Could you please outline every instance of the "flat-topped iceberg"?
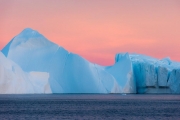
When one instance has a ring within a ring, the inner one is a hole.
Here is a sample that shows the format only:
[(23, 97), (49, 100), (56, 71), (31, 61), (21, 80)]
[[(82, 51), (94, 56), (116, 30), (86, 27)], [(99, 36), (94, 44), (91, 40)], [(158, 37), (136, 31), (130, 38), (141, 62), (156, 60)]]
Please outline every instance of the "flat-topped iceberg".
[[(134, 78), (136, 81), (137, 94), (138, 93), (180, 93), (180, 63), (173, 61), (170, 60), (170, 58), (165, 58), (161, 60), (156, 59), (148, 56), (137, 54), (131, 54), (128, 56), (130, 56), (133, 66)], [(121, 53), (116, 55), (116, 62), (119, 61), (120, 56), (124, 53)]]

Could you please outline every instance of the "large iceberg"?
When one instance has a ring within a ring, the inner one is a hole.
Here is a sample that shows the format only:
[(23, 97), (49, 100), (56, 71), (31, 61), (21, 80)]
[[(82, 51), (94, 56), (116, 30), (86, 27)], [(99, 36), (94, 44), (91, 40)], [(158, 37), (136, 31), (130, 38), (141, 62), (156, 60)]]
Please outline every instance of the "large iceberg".
[(95, 64), (88, 61), (76, 54), (68, 52), (68, 51), (54, 43), (53, 43), (47, 39), (42, 35), (36, 31), (28, 28), (23, 30), (20, 34), (16, 36), (4, 47), (2, 51), (7, 58), (13, 61), (21, 67), (23, 71), (28, 72), (35, 71), (40, 72), (44, 72), (49, 74), (49, 82), (52, 93), (136, 93), (136, 86), (133, 77), (133, 72), (132, 63), (128, 54), (122, 56), (122, 60), (118, 62), (113, 66), (106, 67)]
[(2, 54), (0, 51), (0, 93), (4, 94), (9, 93), (21, 93), (25, 94), (30, 93), (180, 93), (180, 63), (170, 60), (170, 58), (165, 58), (161, 60), (157, 59), (147, 56), (138, 54), (120, 53), (116, 54), (115, 59), (115, 64), (111, 66), (101, 66), (90, 62), (78, 55), (73, 53), (71, 53), (62, 47), (50, 41), (38, 32), (29, 28), (23, 30), (20, 34), (16, 36), (2, 49)]

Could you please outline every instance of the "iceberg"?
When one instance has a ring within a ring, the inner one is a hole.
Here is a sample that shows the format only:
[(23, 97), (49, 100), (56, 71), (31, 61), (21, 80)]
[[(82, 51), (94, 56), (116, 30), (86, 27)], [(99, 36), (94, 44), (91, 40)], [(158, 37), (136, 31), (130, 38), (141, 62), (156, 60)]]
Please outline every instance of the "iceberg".
[[(136, 82), (136, 87), (137, 93), (142, 93), (140, 94), (149, 93), (180, 93), (180, 63), (173, 61), (170, 60), (170, 58), (165, 58), (161, 60), (156, 59), (145, 55), (135, 54), (131, 54), (129, 55), (132, 62), (134, 75), (134, 78)], [(120, 53), (115, 56), (120, 56), (123, 54), (121, 53)], [(116, 58), (117, 60), (119, 59), (117, 58)]]
[(168, 57), (161, 60), (157, 59), (144, 55), (139, 54), (121, 53), (116, 54), (115, 59), (115, 64), (111, 66), (103, 66), (96, 64), (92, 63), (80, 56), (74, 53), (68, 51), (62, 47), (50, 41), (37, 31), (30, 28), (25, 28), (21, 33), (16, 36), (2, 49), (2, 53), (0, 53), (0, 93), (4, 94), (9, 93), (13, 94), (42, 93), (139, 93), (143, 94), (148, 93), (180, 93), (180, 63), (171, 60)]
[[(49, 82), (52, 93), (127, 93), (132, 93), (130, 92), (136, 93), (135, 84), (133, 84), (131, 62), (129, 59), (128, 61), (124, 60), (118, 63), (114, 66), (108, 67), (101, 66), (90, 62), (78, 55), (70, 52), (66, 50), (62, 47), (56, 44), (51, 42), (38, 32), (29, 28), (23, 30), (20, 34), (13, 38), (8, 44), (2, 51), (7, 58), (13, 61), (21, 67), (25, 72), (36, 71), (49, 73)], [(127, 67), (127, 71), (123, 71), (121, 67)]]

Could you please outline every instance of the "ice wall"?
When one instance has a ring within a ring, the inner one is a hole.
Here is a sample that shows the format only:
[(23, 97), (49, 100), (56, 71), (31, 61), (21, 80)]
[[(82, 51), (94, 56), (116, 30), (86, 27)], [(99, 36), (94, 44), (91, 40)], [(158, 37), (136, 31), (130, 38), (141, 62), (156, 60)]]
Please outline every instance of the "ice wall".
[[(128, 56), (130, 56), (133, 66), (134, 80), (135, 78), (136, 82), (137, 93), (180, 93), (180, 71), (179, 73), (180, 64), (176, 62), (170, 60), (170, 58), (165, 58), (161, 60), (156, 59), (148, 56), (137, 54), (131, 54)], [(116, 58), (117, 62), (119, 58), (117, 56), (121, 56), (122, 53), (116, 55)]]

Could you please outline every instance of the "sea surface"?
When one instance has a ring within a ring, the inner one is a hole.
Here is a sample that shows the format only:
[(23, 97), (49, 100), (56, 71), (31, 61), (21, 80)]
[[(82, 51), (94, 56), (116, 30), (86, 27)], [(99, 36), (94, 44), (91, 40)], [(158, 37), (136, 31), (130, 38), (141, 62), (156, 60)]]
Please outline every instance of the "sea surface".
[(170, 95), (160, 94), (156, 95), (150, 94), (145, 95), (125, 94), (45, 94), (47, 95), (39, 94), (34, 94), (32, 95), (0, 95), (0, 120), (10, 119), (15, 120), (22, 120), (20, 119), (29, 120), (39, 119), (42, 120), (54, 120), (59, 119), (57, 120), (66, 119), (95, 119), (99, 120), (101, 119), (106, 120), (104, 119), (115, 120), (180, 120), (180, 95)]

